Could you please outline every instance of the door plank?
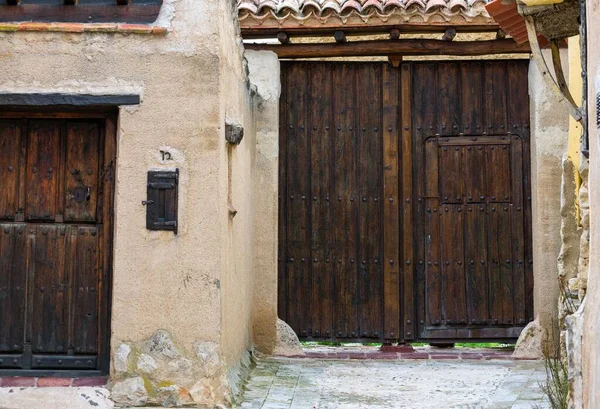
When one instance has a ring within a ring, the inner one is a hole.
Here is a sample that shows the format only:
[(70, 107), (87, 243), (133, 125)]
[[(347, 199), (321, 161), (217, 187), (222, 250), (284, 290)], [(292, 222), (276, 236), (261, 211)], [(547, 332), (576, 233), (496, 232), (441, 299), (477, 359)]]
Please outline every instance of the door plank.
[(521, 137), (513, 135), (512, 139), (510, 155), (512, 176), (511, 182), (512, 190), (512, 198), (510, 207), (512, 227), (512, 257), (514, 273), (513, 281), (514, 285), (513, 293), (514, 299), (515, 323), (519, 325), (524, 325), (527, 321), (526, 295), (525, 248), (524, 208), (523, 191), (523, 145)]
[(471, 324), (482, 324), (484, 320), (488, 320), (489, 312), (488, 248), (486, 206), (483, 204), (476, 204), (466, 206), (467, 211), (465, 215), (465, 256), (467, 264), (466, 272), (468, 308), (468, 314)]
[(382, 186), (381, 174), (382, 158), (382, 118), (381, 109), (382, 97), (381, 72), (383, 65), (361, 65), (357, 67), (357, 93), (358, 119), (357, 140), (356, 148), (358, 152), (358, 183), (359, 195), (354, 202), (358, 204), (359, 230), (359, 252), (357, 260), (358, 270), (358, 301), (359, 331), (358, 335), (364, 338), (378, 337), (382, 323), (381, 293), (383, 279), (380, 264), (374, 262), (381, 258), (381, 229), (382, 214), (380, 201), (375, 202), (373, 198), (380, 198)]
[(72, 313), (70, 345), (76, 354), (94, 354), (98, 352), (98, 325), (99, 321), (98, 294), (99, 279), (98, 274), (98, 232), (96, 226), (80, 226), (74, 225), (70, 227), (69, 246), (71, 256), (68, 261), (70, 274), (70, 287), (72, 291), (71, 309)]
[(25, 224), (18, 224), (7, 223), (0, 225), (0, 346), (0, 352), (23, 352), (24, 338), (25, 307), (26, 291), (26, 272), (25, 259), (26, 245)]
[(443, 210), (441, 220), (441, 229), (444, 235), (441, 245), (442, 274), (443, 302), (446, 324), (451, 325), (466, 324), (468, 319), (467, 312), (464, 249), (465, 233), (464, 228), (465, 224), (464, 217), (465, 206), (460, 205), (443, 205)]
[(437, 65), (437, 82), (438, 86), (437, 105), (437, 115), (438, 125), (437, 132), (441, 135), (452, 135), (458, 133), (458, 127), (461, 119), (459, 110), (460, 106), (460, 97), (461, 95), (459, 86), (460, 82), (459, 70), (455, 62), (442, 62)]
[(510, 202), (511, 180), (510, 151), (510, 145), (502, 144), (504, 145), (490, 145), (485, 147), (486, 157), (486, 170), (487, 184), (486, 189), (488, 194), (487, 201), (491, 203)]
[(21, 211), (19, 200), (21, 193), (21, 189), (20, 181), (23, 143), (22, 139), (22, 122), (15, 120), (0, 120), (0, 178), (2, 181), (2, 188), (0, 191), (0, 220), (15, 220), (18, 212)]
[(426, 201), (427, 208), (425, 218), (425, 260), (426, 264), (425, 273), (425, 294), (427, 318), (427, 325), (440, 325), (442, 320), (442, 281), (440, 263), (440, 234), (441, 228), (440, 223), (441, 213), (441, 209), (438, 198), (428, 198)]
[(322, 64), (312, 64), (309, 88), (310, 119), (312, 126), (309, 131), (311, 136), (311, 206), (311, 236), (312, 260), (311, 305), (312, 337), (330, 336), (333, 330), (334, 306), (332, 294), (334, 290), (332, 254), (331, 242), (332, 240), (331, 227), (333, 223), (330, 204), (332, 178), (331, 177), (331, 167), (333, 142), (331, 125), (332, 121), (332, 73), (328, 65)]
[(483, 99), (483, 73), (481, 63), (477, 62), (464, 62), (460, 64), (461, 104), (461, 123), (459, 129), (465, 134), (477, 134), (482, 132), (484, 100)]
[(489, 134), (504, 133), (507, 131), (507, 88), (508, 85), (506, 73), (506, 64), (501, 61), (495, 61), (493, 62), (486, 62), (484, 74), (485, 82), (485, 114), (487, 129), (483, 130)]
[(334, 175), (334, 192), (337, 197), (334, 209), (334, 219), (336, 224), (334, 230), (336, 251), (338, 260), (335, 269), (336, 297), (336, 337), (341, 338), (355, 337), (358, 331), (357, 312), (358, 314), (356, 289), (357, 279), (357, 251), (358, 229), (357, 221), (358, 215), (357, 163), (357, 154), (355, 149), (356, 133), (356, 71), (351, 64), (344, 63), (334, 68), (333, 84), (336, 91), (334, 95), (334, 122), (335, 130), (334, 163), (336, 163)]
[(399, 87), (398, 71), (389, 66), (385, 66), (382, 73), (383, 91), (383, 198), (383, 250), (384, 296), (384, 338), (388, 340), (397, 340), (400, 334), (400, 301), (399, 297), (400, 289), (399, 252), (400, 246), (400, 225), (398, 204), (399, 194), (399, 136), (399, 117), (398, 113)]
[(459, 146), (440, 146), (439, 151), (439, 183), (441, 199), (442, 203), (462, 203), (464, 194), (464, 178), (462, 172), (462, 153)]
[(406, 63), (401, 65), (401, 112), (402, 118), (401, 133), (402, 137), (401, 148), (401, 173), (402, 199), (401, 203), (402, 209), (402, 265), (402, 286), (404, 290), (402, 300), (402, 311), (403, 321), (401, 325), (404, 340), (410, 340), (415, 338), (414, 297), (415, 288), (414, 279), (414, 268), (415, 264), (414, 255), (414, 238), (413, 209), (414, 205), (413, 186), (413, 174), (414, 160), (413, 143), (412, 98), (412, 64)]
[(26, 184), (27, 188), (26, 201), (26, 220), (43, 220), (50, 221), (55, 219), (56, 214), (61, 213), (58, 201), (60, 161), (61, 132), (60, 121), (49, 121), (38, 120), (29, 122), (29, 126), (27, 150), (27, 161)]
[(307, 262), (310, 258), (310, 223), (307, 200), (307, 196), (310, 192), (310, 172), (303, 172), (299, 169), (305, 169), (310, 155), (308, 138), (306, 133), (307, 119), (306, 115), (307, 105), (307, 89), (305, 85), (308, 81), (308, 72), (304, 65), (294, 65), (290, 67), (288, 79), (289, 92), (288, 127), (288, 170), (288, 206), (287, 223), (289, 227), (287, 234), (287, 240), (289, 252), (288, 259), (288, 292), (290, 308), (288, 312), (288, 323), (299, 332), (300, 337), (308, 330), (307, 326), (310, 315), (310, 292), (306, 290), (310, 287), (309, 266)]
[(29, 262), (32, 267), (33, 276), (32, 295), (32, 351), (36, 353), (66, 353), (68, 349), (68, 328), (67, 281), (65, 265), (65, 256), (70, 251), (66, 246), (66, 230), (65, 226), (47, 225), (30, 225), (29, 230), (29, 238), (32, 244), (32, 251)]
[(66, 158), (65, 181), (65, 208), (64, 221), (69, 222), (92, 222), (96, 220), (96, 213), (98, 185), (98, 176), (100, 160), (99, 155), (99, 142), (100, 136), (98, 124), (93, 122), (66, 122)]

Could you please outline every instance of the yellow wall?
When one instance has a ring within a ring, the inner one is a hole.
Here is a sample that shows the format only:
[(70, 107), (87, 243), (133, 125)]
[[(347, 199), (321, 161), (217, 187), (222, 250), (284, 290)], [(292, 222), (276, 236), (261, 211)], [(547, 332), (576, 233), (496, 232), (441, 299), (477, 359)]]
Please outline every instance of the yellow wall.
[[(568, 70), (569, 80), (569, 88), (575, 102), (580, 106), (582, 99), (583, 84), (581, 75), (582, 71), (581, 64), (580, 39), (579, 35), (568, 39), (568, 50), (569, 66)], [(582, 125), (570, 116), (568, 143), (568, 156), (574, 165), (575, 173), (575, 186), (578, 191), (581, 183), (581, 179), (579, 174), (580, 162), (580, 149), (581, 143), (580, 139), (582, 134)]]

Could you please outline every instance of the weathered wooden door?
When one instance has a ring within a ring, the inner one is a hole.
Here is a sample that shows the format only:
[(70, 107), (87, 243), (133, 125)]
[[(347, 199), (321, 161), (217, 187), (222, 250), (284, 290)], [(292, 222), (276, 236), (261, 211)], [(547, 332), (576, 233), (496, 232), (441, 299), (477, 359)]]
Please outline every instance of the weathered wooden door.
[(529, 173), (529, 146), (528, 61), (411, 63), (412, 87), (411, 126), (415, 151), (414, 176), (417, 200), (415, 223), (415, 242), (417, 266), (418, 338), (439, 340), (514, 339), (532, 318), (531, 219)]
[(531, 274), (527, 68), (526, 62), (484, 62), (404, 63), (398, 70), (385, 63), (282, 62), (282, 79), (280, 152), (279, 313), (303, 339), (441, 340), (514, 339), (531, 316)]
[(114, 123), (111, 119), (71, 119), (28, 118), (16, 113), (14, 117), (4, 113), (0, 123), (0, 229), (0, 369), (21, 371), (66, 370), (108, 370), (108, 345), (109, 293), (112, 250), (112, 213), (115, 148)]

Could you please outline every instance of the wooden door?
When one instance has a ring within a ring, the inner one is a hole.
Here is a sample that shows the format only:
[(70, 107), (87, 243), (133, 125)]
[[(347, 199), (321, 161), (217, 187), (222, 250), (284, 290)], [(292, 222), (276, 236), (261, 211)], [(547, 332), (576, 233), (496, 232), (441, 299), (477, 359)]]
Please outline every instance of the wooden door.
[(418, 303), (418, 338), (432, 340), (514, 340), (532, 317), (532, 296), (531, 215), (529, 173), (529, 112), (527, 75), (528, 61), (408, 63), (412, 74), (412, 91), (411, 124), (415, 158), (414, 177), (417, 194), (416, 219), (417, 285), (414, 289)]
[[(283, 94), (281, 98), (279, 276), (279, 313), (302, 338), (347, 339), (371, 339), (380, 340), (397, 337), (399, 320), (397, 256), (398, 233), (397, 214), (393, 201), (397, 196), (397, 151), (389, 156), (390, 149), (397, 149), (397, 72), (382, 64), (326, 63), (282, 63)], [(389, 237), (384, 245), (384, 226), (387, 222), (395, 232), (395, 237)], [(386, 108), (382, 103), (384, 99), (392, 102)], [(384, 163), (391, 168), (391, 172), (384, 171)], [(383, 199), (385, 189), (390, 201)]]
[(95, 370), (108, 371), (109, 302), (112, 243), (112, 214), (115, 148), (113, 119), (65, 119), (27, 118), (15, 113), (15, 118), (5, 113), (0, 120), (0, 177), (3, 182), (0, 201), (0, 370), (26, 371)]
[(514, 339), (532, 316), (531, 226), (527, 70), (527, 61), (403, 63), (398, 70), (385, 63), (283, 62), (282, 67), (280, 154), (279, 247), (279, 316), (288, 322), (301, 338), (338, 340), (359, 339), (380, 341)]

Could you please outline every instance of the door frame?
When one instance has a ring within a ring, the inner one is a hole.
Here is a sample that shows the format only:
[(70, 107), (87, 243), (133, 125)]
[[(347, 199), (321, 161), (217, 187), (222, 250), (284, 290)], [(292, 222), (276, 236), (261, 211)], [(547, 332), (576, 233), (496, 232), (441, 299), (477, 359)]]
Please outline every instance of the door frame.
[(110, 164), (111, 171), (105, 172), (102, 185), (103, 199), (102, 213), (103, 227), (102, 237), (104, 241), (102, 254), (104, 270), (100, 279), (102, 287), (99, 296), (104, 303), (100, 304), (99, 324), (99, 346), (97, 362), (97, 369), (90, 370), (24, 369), (0, 369), (0, 376), (80, 377), (108, 375), (110, 367), (110, 354), (112, 303), (112, 294), (114, 259), (114, 212), (116, 185), (117, 155), (117, 135), (118, 107), (80, 107), (76, 108), (65, 106), (36, 107), (32, 106), (10, 106), (1, 106), (0, 119), (87, 119), (104, 120), (104, 137), (101, 143), (101, 152), (104, 156), (103, 163)]

